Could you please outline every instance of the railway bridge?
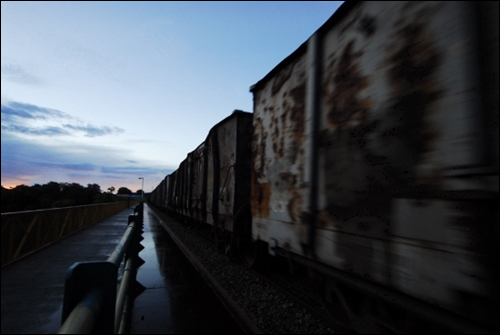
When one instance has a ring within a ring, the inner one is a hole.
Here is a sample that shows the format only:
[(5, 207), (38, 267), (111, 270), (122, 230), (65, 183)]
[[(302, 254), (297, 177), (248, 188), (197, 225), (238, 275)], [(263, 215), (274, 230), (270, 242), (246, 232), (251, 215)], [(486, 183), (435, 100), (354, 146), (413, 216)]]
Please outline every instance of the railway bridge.
[[(122, 253), (130, 221), (135, 221), (133, 216), (140, 216), (135, 206), (111, 209), (116, 213), (106, 218), (88, 226), (83, 222), (91, 222), (105, 209), (74, 208), (63, 213), (51, 213), (41, 211), (23, 212), (31, 217), (11, 219), (2, 213), (1, 333), (55, 333), (64, 331), (61, 320), (69, 315), (68, 304), (68, 278), (75, 275), (69, 269), (75, 264), (102, 264), (118, 258), (117, 253)], [(139, 254), (140, 260), (135, 279), (130, 285), (136, 286), (134, 304), (123, 332), (138, 333), (153, 333), (242, 332), (226, 313), (221, 313), (222, 306), (200, 278), (193, 274), (193, 269), (179, 268), (179, 262), (168, 261), (174, 258), (182, 258), (182, 254), (168, 243), (166, 233), (149, 207), (144, 205), (142, 240)], [(101, 268), (96, 273), (86, 274), (85, 282), (100, 282), (104, 276)], [(126, 276), (125, 265), (118, 266), (117, 282), (124, 282)], [(40, 247), (44, 239), (47, 246), (35, 251), (28, 250)], [(54, 235), (53, 241), (47, 243), (48, 235)], [(50, 222), (55, 223), (59, 228), (50, 227)], [(222, 330), (219, 324), (224, 324), (227, 328)], [(213, 322), (216, 315), (220, 322)], [(116, 304), (120, 298), (118, 289)], [(70, 227), (78, 232), (67, 231)], [(14, 230), (10, 225), (17, 225)], [(14, 256), (21, 257), (16, 261)]]

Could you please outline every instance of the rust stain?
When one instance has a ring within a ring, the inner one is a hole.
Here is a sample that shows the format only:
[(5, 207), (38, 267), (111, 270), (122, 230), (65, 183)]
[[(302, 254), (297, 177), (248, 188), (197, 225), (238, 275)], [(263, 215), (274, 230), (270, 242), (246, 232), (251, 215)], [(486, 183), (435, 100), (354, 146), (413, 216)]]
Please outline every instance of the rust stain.
[(368, 15), (366, 15), (358, 21), (357, 27), (359, 31), (363, 33), (366, 37), (371, 37), (376, 30), (376, 21), (375, 17)]
[[(426, 31), (426, 23), (430, 21), (430, 16), (438, 8), (424, 7), (418, 11), (419, 15), (411, 20), (399, 20), (395, 25), (399, 27), (396, 33), (397, 49), (388, 56), (389, 69), (388, 74), (394, 98), (387, 115), (392, 119), (400, 121), (390, 127), (386, 126), (381, 137), (386, 141), (400, 140), (412, 158), (404, 162), (405, 174), (413, 170), (420, 161), (423, 154), (431, 149), (432, 143), (437, 136), (437, 131), (431, 127), (427, 119), (432, 110), (433, 103), (439, 99), (443, 92), (439, 88), (436, 80), (438, 70), (441, 63), (442, 55), (433, 44), (431, 34)], [(414, 172), (410, 172), (410, 179), (414, 179)]]
[(264, 130), (263, 122), (261, 118), (256, 118), (256, 120), (252, 142), (253, 146), (254, 158), (254, 168), (256, 175), (257, 180), (265, 175), (266, 150), (266, 144), (267, 134)]
[(369, 81), (368, 76), (362, 75), (358, 61), (362, 54), (359, 52), (354, 52), (354, 41), (350, 41), (345, 47), (337, 61), (332, 61), (336, 66), (327, 70), (327, 87), (325, 100), (327, 104), (327, 108), (328, 112), (327, 117), (330, 124), (335, 127), (349, 127), (352, 121), (361, 121), (365, 120), (371, 102), (358, 97), (362, 90), (368, 87)]
[[(291, 98), (283, 101), (282, 108), (283, 112), (281, 114), (282, 128), (287, 129), (288, 136), (290, 140), (287, 146), (287, 156), (289, 159), (291, 164), (295, 164), (299, 153), (299, 148), (301, 147), (304, 134), (305, 114), (305, 83), (302, 83), (289, 91), (287, 96)], [(284, 157), (285, 142), (286, 138), (282, 135), (280, 139), (275, 139), (279, 142), (280, 152), (280, 157)]]
[(279, 72), (276, 76), (273, 82), (272, 87), (272, 94), (273, 96), (279, 92), (285, 83), (290, 77), (293, 71), (294, 64), (291, 64)]
[(297, 176), (294, 174), (290, 172), (281, 172), (280, 174), (279, 172), (280, 179), (287, 183), (289, 186), (290, 187), (296, 185), (297, 180)]
[(271, 121), (270, 128), (273, 130), (271, 139), (273, 143), (272, 144), (273, 152), (281, 158), (284, 156), (285, 145), (284, 144), (284, 136), (280, 133), (280, 129), (283, 129), (283, 124), (280, 124), (280, 119), (275, 115), (271, 116)]
[(395, 91), (400, 92), (410, 88), (419, 88), (423, 90), (430, 84), (431, 77), (437, 70), (440, 60), (439, 55), (429, 40), (424, 34), (424, 28), (421, 24), (415, 23), (410, 23), (399, 30), (398, 35), (400, 42), (401, 48), (394, 52), (389, 61), (391, 65), (390, 77)]
[(269, 209), (271, 192), (269, 183), (258, 183), (253, 176), (252, 181), (252, 185), (251, 189), (252, 195), (252, 216), (257, 217), (265, 218), (269, 217)]
[(293, 130), (295, 138), (298, 142), (302, 139), (304, 132), (305, 110), (305, 84), (303, 84), (297, 87), (296, 87), (290, 91), (290, 95), (293, 98), (294, 104), (290, 111), (290, 121), (293, 126)]

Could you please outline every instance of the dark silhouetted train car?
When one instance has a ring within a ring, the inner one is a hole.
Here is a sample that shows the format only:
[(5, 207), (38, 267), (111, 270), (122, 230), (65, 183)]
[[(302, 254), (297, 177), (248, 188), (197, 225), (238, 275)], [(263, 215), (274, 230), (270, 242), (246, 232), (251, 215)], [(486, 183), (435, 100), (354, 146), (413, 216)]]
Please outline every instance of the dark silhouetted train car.
[(250, 175), (252, 120), (252, 113), (235, 110), (232, 114), (220, 122), (211, 129), (205, 142), (207, 164), (206, 185), (206, 222), (214, 227), (217, 239), (228, 251), (234, 238), (233, 232), (238, 229), (235, 225), (237, 220), (243, 224), (249, 223), (250, 196)]
[[(191, 221), (207, 223), (212, 226), (218, 242), (228, 251), (236, 242), (233, 233), (240, 228), (241, 235), (249, 238), (250, 220), (250, 183), (252, 120), (252, 113), (235, 110), (232, 114), (220, 122), (211, 129), (205, 141), (195, 150), (187, 155), (186, 159), (180, 163), (179, 168), (165, 179), (155, 190), (152, 198), (156, 205), (163, 206), (158, 203), (159, 196), (155, 193), (164, 193), (165, 205), (168, 211)], [(237, 227), (236, 221), (242, 226)]]

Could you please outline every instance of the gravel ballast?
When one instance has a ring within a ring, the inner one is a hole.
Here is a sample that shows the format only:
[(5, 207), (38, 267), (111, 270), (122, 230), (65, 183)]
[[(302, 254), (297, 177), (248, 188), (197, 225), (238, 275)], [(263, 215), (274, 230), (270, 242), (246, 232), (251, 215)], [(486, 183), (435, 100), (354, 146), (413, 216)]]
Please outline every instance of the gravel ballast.
[(264, 333), (276, 334), (305, 333), (336, 333), (331, 327), (311, 314), (294, 302), (283, 293), (257, 276), (245, 266), (231, 260), (216, 250), (215, 246), (196, 234), (193, 229), (177, 222), (163, 214), (159, 215), (160, 222), (171, 230), (180, 241), (184, 244), (203, 266), (223, 288), (227, 293), (257, 326)]

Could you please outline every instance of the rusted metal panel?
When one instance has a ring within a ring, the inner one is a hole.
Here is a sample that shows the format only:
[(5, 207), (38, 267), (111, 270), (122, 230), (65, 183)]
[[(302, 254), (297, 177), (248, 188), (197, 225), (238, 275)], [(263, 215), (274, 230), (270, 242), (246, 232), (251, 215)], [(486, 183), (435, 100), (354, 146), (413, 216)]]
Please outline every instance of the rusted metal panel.
[[(471, 250), (467, 250), (470, 238), (480, 240), (482, 235), (469, 231), (482, 222), (476, 212), (459, 210), (468, 199), (463, 191), (485, 191), (482, 182), (457, 179), (456, 175), (476, 174), (472, 170), (487, 163), (482, 153), (485, 143), (480, 135), (481, 113), (478, 52), (474, 43), (476, 14), (472, 4), (457, 2), (362, 2), (332, 28), (323, 35), (322, 93), (319, 160), (319, 193), (318, 236), (325, 241), (318, 243), (320, 259), (332, 265), (437, 304), (449, 304), (457, 301), (457, 291), (481, 293), (486, 284), (479, 279), (486, 268), (473, 263), (472, 259), (482, 252), (478, 244)], [(330, 251), (326, 237), (334, 241), (334, 259), (320, 250)], [(467, 308), (457, 303), (452, 309), (467, 315)], [(455, 202), (446, 199), (458, 195), (461, 201)], [(373, 241), (387, 241), (379, 245)]]
[(305, 183), (306, 178), (305, 171), (307, 163), (305, 153), (308, 149), (308, 143), (306, 129), (306, 99), (307, 65), (306, 55), (303, 53), (278, 72), (266, 82), (261, 83), (260, 87), (254, 90), (254, 118), (253, 122), (254, 132), (252, 143), (253, 149), (252, 184), (252, 202), (253, 234), (255, 238), (267, 239), (269, 225), (280, 222), (288, 226), (288, 235), (293, 234), (294, 226), (302, 223), (305, 218), (303, 214), (307, 205), (308, 189)]
[[(303, 45), (254, 86), (254, 124), (252, 182), (252, 238), (262, 240), (276, 247), (307, 256), (309, 249), (316, 260), (428, 301), (448, 306), (456, 312), (466, 315), (470, 308), (459, 302), (461, 291), (475, 294), (477, 299), (483, 299), (488, 286), (481, 275), (492, 271), (487, 260), (492, 250), (498, 250), (498, 243), (489, 238), (498, 223), (498, 211), (490, 199), (498, 199), (498, 30), (491, 36), (492, 27), (498, 24), (498, 10), (487, 9), (495, 5), (458, 2), (351, 2), (323, 26)], [(487, 125), (494, 135), (483, 136), (482, 129)], [(494, 41), (486, 47), (478, 45), (478, 35), (481, 41)], [(317, 186), (318, 194), (309, 192)], [(413, 270), (422, 272), (411, 277)], [(307, 154), (316, 150), (318, 156)], [(317, 73), (319, 84), (314, 86)]]
[[(456, 190), (461, 186), (450, 176), (453, 172), (485, 164), (479, 153), (483, 143), (478, 135), (480, 114), (478, 110), (480, 103), (477, 93), (479, 82), (474, 73), (478, 68), (477, 53), (472, 43), (474, 28), (471, 23), (472, 8), (467, 4), (436, 2), (421, 2), (377, 3), (362, 2), (330, 30), (325, 32), (323, 42), (322, 102), (320, 140), (320, 204), (319, 225), (325, 229), (334, 229), (350, 234), (363, 234), (363, 230), (357, 227), (364, 217), (379, 218), (377, 223), (368, 224), (378, 238), (388, 238), (389, 220), (394, 198), (433, 197), (440, 193)], [(470, 185), (479, 190), (481, 185)]]
[[(389, 3), (362, 3), (325, 35), (323, 45), (323, 83), (321, 139), (321, 152), (323, 168), (325, 206), (348, 206), (363, 199), (372, 199), (380, 188), (391, 188), (391, 193), (407, 194), (419, 186), (441, 191), (446, 188), (445, 171), (481, 164), (477, 154), (480, 144), (475, 136), (477, 116), (473, 108), (478, 105), (477, 96), (472, 92), (478, 83), (467, 64), (475, 64), (474, 53), (466, 46), (473, 29), (458, 18), (465, 18), (464, 8), (456, 4), (424, 2), (391, 4)], [(472, 94), (462, 94), (468, 90)]]

